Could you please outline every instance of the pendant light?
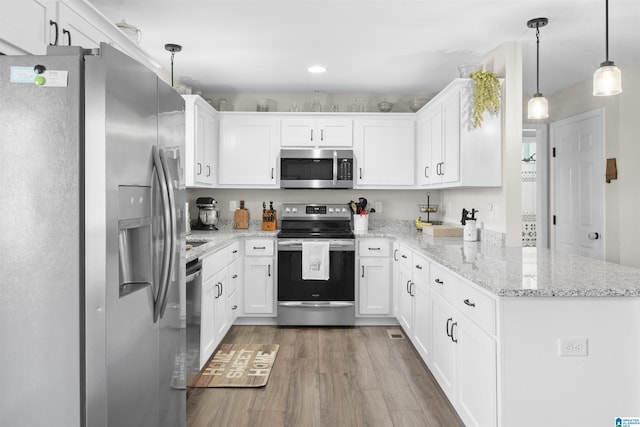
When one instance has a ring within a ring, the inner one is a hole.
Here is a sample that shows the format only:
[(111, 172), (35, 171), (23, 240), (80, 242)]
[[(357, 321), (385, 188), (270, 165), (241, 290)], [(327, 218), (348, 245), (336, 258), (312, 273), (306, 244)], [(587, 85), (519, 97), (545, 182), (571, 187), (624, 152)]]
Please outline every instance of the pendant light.
[(548, 100), (539, 92), (539, 34), (540, 36), (539, 28), (548, 25), (548, 18), (536, 18), (528, 21), (527, 24), (527, 28), (536, 28), (536, 92), (528, 103), (528, 119), (541, 119), (548, 118)]
[(171, 85), (173, 88), (174, 84), (174, 57), (176, 52), (180, 52), (182, 48), (182, 46), (177, 44), (165, 44), (165, 50), (169, 51), (171, 54)]
[(618, 94), (622, 92), (621, 81), (621, 70), (615, 65), (613, 61), (609, 61), (609, 55), (608, 24), (608, 0), (605, 0), (605, 61), (601, 63), (599, 68), (594, 72), (593, 79), (593, 96), (606, 96)]

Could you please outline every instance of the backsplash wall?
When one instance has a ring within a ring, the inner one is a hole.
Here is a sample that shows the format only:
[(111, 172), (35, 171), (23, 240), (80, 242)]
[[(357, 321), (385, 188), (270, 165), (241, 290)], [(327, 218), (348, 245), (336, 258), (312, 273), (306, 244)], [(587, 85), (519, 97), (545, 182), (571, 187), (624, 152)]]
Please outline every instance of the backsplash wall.
[[(262, 203), (266, 202), (268, 207), (270, 201), (274, 201), (274, 208), (281, 213), (282, 202), (327, 203), (347, 203), (351, 200), (357, 201), (360, 196), (367, 199), (369, 207), (374, 207), (376, 202), (382, 202), (382, 211), (372, 214), (371, 220), (415, 220), (419, 215), (426, 219), (426, 214), (420, 213), (418, 209), (418, 204), (426, 204), (427, 199), (425, 190), (293, 190), (271, 189), (210, 189), (188, 188), (187, 193), (191, 219), (197, 218), (197, 209), (194, 203), (198, 197), (211, 196), (217, 201), (221, 220), (233, 220), (235, 211), (231, 211), (229, 207), (231, 201), (236, 201), (239, 208), (239, 200), (245, 200), (245, 207), (250, 211), (250, 220), (259, 220), (262, 209)], [(440, 191), (430, 190), (430, 198), (431, 204), (439, 204)], [(430, 219), (440, 219), (437, 214)]]

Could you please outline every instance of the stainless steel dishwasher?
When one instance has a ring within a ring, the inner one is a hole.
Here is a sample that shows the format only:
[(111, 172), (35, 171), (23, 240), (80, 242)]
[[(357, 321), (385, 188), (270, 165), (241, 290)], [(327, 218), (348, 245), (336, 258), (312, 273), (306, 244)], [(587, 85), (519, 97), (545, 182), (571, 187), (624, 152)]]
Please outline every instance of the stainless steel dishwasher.
[(186, 353), (187, 385), (190, 385), (189, 378), (199, 373), (200, 349), (201, 307), (202, 277), (201, 271), (202, 269), (202, 262), (198, 259), (188, 262), (186, 268), (186, 342)]

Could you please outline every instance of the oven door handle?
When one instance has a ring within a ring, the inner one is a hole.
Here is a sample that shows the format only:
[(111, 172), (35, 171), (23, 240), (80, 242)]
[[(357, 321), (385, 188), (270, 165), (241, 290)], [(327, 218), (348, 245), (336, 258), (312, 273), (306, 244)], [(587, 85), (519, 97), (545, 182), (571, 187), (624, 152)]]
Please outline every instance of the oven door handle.
[(355, 302), (333, 301), (292, 301), (290, 302), (279, 302), (278, 305), (284, 307), (290, 307), (313, 308), (337, 308), (350, 307), (355, 305)]

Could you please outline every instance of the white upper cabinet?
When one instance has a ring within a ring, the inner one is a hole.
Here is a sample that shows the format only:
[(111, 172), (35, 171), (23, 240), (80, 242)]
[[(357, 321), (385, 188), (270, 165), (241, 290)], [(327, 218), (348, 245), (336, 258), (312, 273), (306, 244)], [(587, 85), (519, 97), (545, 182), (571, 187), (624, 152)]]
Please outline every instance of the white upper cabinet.
[(58, 22), (60, 34), (59, 36), (58, 45), (71, 46), (80, 46), (86, 49), (99, 47), (100, 43), (103, 42), (112, 45), (113, 41), (109, 37), (98, 25), (86, 19), (73, 9), (63, 2), (58, 2)]
[(218, 137), (216, 111), (201, 97), (197, 95), (182, 95), (185, 100), (186, 142), (186, 186), (191, 187), (201, 186), (210, 187), (215, 186), (217, 179), (217, 141)]
[(417, 129), (417, 183), (419, 187), (427, 187), (442, 188), (479, 186), (488, 187), (501, 185), (501, 154), (502, 138), (500, 113), (495, 116), (485, 113), (481, 127), (473, 129), (468, 125), (473, 82), (469, 79), (456, 79), (428, 103), (418, 114)]
[(57, 24), (56, 19), (56, 2), (52, 0), (1, 0), (0, 5), (0, 40), (5, 41), (28, 53), (40, 55), (45, 54), (47, 45), (55, 42)]
[(278, 175), (277, 160), (279, 152), (279, 119), (272, 117), (267, 117), (256, 114), (244, 114), (222, 113), (220, 116), (219, 165), (218, 183), (220, 187), (269, 188), (276, 188), (279, 182)]
[(415, 143), (415, 121), (412, 117), (407, 119), (393, 118), (358, 119), (354, 121), (354, 148), (356, 160), (356, 188), (410, 188), (414, 187)]
[(351, 147), (353, 144), (353, 127), (351, 119), (340, 118), (336, 117), (316, 118), (309, 116), (304, 117), (286, 118), (281, 119), (281, 147)]

